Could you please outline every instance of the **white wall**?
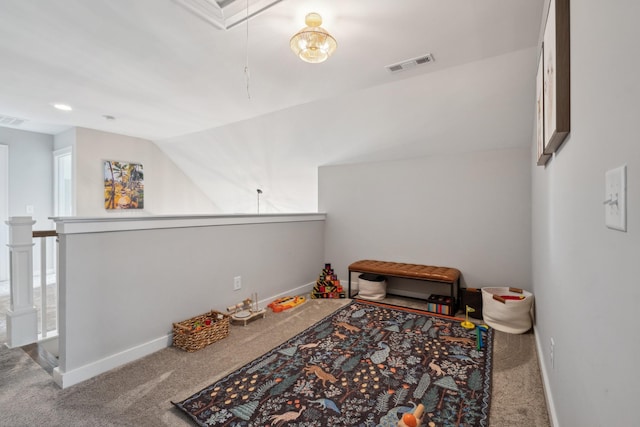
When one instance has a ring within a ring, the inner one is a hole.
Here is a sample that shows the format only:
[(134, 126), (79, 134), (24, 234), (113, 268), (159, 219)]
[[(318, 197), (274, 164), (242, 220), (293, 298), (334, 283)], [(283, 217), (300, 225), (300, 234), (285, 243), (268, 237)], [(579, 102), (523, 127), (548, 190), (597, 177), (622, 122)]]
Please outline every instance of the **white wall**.
[(389, 83), (359, 91), (349, 91), (338, 97), (316, 101), (251, 119), (195, 133), (155, 142), (226, 213), (256, 213), (256, 188), (262, 188), (261, 212), (316, 212), (318, 208), (318, 184), (317, 169), (320, 165), (391, 160), (446, 153), (528, 146), (534, 108), (531, 98), (535, 85), (536, 48), (532, 47), (442, 70), (389, 74)]
[[(76, 128), (74, 159), (76, 176), (76, 215), (91, 217), (101, 216), (190, 214), (203, 213), (215, 213), (219, 210), (199, 188), (154, 144), (150, 141), (138, 138), (82, 128)], [(144, 210), (108, 211), (104, 208), (103, 160), (109, 160), (142, 163), (144, 170)]]
[[(640, 33), (636, 18), (640, 15), (640, 3), (629, 1), (602, 2), (595, 0), (571, 1), (571, 135), (546, 168), (533, 166), (533, 284), (537, 305), (537, 336), (542, 352), (543, 369), (550, 387), (556, 420), (560, 426), (610, 426), (637, 425), (636, 406), (640, 397), (637, 362), (640, 346), (637, 318), (640, 287), (637, 280), (640, 275), (640, 230), (638, 221), (640, 209), (640, 148), (637, 123), (640, 116), (640, 58), (635, 54)], [(606, 229), (604, 215), (605, 171), (627, 164), (628, 191), (627, 202), (628, 230), (623, 232)], [(554, 363), (551, 367), (549, 356), (550, 337), (555, 340)]]
[(531, 209), (529, 168), (530, 154), (528, 148), (499, 150), (425, 157), (406, 160), (350, 165), (321, 167), (319, 171), (319, 205), (321, 211), (327, 212), (325, 258), (334, 265), (340, 277), (346, 278), (348, 264), (360, 259), (374, 259), (455, 267), (462, 271), (464, 282), (470, 287), (493, 286), (515, 286), (527, 289), (531, 288), (530, 245), (530, 213)]
[[(260, 299), (271, 300), (279, 294), (301, 291), (300, 287), (314, 283), (324, 266), (324, 217), (273, 223), (251, 223), (251, 218), (227, 218), (236, 225), (196, 226), (189, 228), (175, 228), (69, 234), (63, 231), (60, 235), (60, 374), (65, 387), (167, 346), (173, 323), (185, 320), (213, 309), (226, 313), (226, 307), (235, 304), (257, 291)], [(236, 275), (242, 278), (242, 291), (233, 291), (233, 279)], [(118, 228), (119, 222), (107, 222), (106, 229)], [(262, 216), (254, 220), (258, 222), (266, 219)]]
[[(55, 136), (0, 127), (0, 143), (9, 145), (9, 216), (31, 215), (26, 212), (26, 205), (34, 206), (35, 229), (51, 229), (53, 225), (48, 218), (53, 215), (53, 159), (52, 150), (69, 146), (73, 147), (76, 184), (76, 216), (156, 215), (214, 213), (219, 211), (201, 190), (197, 188), (189, 178), (152, 142), (142, 139), (81, 128), (74, 128)], [(145, 175), (145, 208), (142, 212), (133, 210), (108, 212), (104, 209), (103, 192), (103, 160), (133, 161), (143, 163)]]

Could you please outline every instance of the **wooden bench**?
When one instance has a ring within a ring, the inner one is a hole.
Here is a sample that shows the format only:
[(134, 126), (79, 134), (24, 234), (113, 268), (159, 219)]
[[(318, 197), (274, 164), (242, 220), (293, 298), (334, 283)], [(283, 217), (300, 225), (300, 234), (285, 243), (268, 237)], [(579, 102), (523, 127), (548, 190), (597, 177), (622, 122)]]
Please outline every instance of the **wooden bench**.
[(361, 260), (348, 265), (349, 277), (348, 294), (350, 298), (358, 294), (351, 295), (351, 272), (379, 274), (379, 275), (435, 282), (446, 284), (450, 286), (450, 295), (453, 299), (454, 303), (454, 312), (459, 307), (460, 287), (460, 271), (454, 268), (401, 263), (370, 260)]

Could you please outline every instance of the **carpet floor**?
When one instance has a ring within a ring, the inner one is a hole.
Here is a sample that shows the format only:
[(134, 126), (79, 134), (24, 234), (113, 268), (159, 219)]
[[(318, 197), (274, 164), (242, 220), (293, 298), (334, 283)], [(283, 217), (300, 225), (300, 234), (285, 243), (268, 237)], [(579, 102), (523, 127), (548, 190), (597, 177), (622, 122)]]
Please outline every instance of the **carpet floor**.
[[(266, 318), (256, 320), (245, 326), (232, 325), (229, 337), (194, 353), (187, 353), (175, 348), (167, 348), (144, 358), (64, 390), (58, 388), (47, 373), (20, 349), (0, 348), (0, 411), (3, 426), (45, 425), (52, 426), (190, 426), (192, 422), (170, 402), (184, 399), (230, 373), (312, 325), (345, 304), (348, 300), (311, 300), (293, 310), (275, 314), (268, 311)], [(549, 423), (536, 352), (534, 334), (510, 335), (496, 331), (494, 341), (493, 385), (489, 426), (547, 427)], [(386, 302), (415, 307), (415, 300), (391, 299)]]
[(424, 424), (486, 427), (488, 422), (493, 334), (491, 329), (481, 335), (484, 345), (480, 347), (476, 331), (465, 329), (458, 320), (384, 304), (354, 301), (244, 367), (176, 405), (192, 417), (198, 425), (226, 427), (236, 425), (260, 426), (284, 424), (300, 427), (345, 426), (379, 426), (396, 427), (399, 419), (407, 412), (413, 412), (419, 403), (424, 405)]

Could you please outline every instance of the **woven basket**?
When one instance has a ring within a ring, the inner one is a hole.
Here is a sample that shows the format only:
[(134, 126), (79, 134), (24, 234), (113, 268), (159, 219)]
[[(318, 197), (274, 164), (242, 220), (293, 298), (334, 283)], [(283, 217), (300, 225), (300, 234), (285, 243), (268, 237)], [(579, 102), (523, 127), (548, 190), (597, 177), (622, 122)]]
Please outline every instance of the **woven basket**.
[[(173, 323), (173, 346), (177, 347), (188, 352), (194, 352), (207, 346), (228, 336), (229, 332), (230, 316), (216, 311), (215, 310), (178, 323)], [(205, 323), (207, 319), (211, 319), (211, 324), (206, 327)], [(200, 328), (196, 327), (201, 324)]]

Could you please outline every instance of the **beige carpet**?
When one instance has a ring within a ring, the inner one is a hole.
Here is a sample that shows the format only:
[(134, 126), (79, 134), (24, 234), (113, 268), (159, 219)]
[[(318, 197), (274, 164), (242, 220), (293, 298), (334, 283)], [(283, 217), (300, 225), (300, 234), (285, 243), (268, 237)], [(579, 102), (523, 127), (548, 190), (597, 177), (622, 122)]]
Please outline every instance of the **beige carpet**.
[[(171, 401), (182, 400), (250, 361), (326, 316), (348, 302), (347, 300), (312, 300), (294, 310), (276, 314), (268, 312), (266, 319), (258, 319), (246, 326), (232, 326), (229, 337), (195, 353), (187, 353), (174, 348), (168, 348), (135, 362), (64, 390), (58, 389), (47, 374), (21, 350), (0, 349), (0, 412), (3, 426), (45, 425), (51, 426), (192, 426), (188, 419), (172, 405)], [(490, 426), (529, 426), (544, 427), (549, 425), (532, 334), (510, 335), (498, 332), (495, 337), (493, 387)], [(414, 305), (415, 301), (403, 301), (407, 305)]]

